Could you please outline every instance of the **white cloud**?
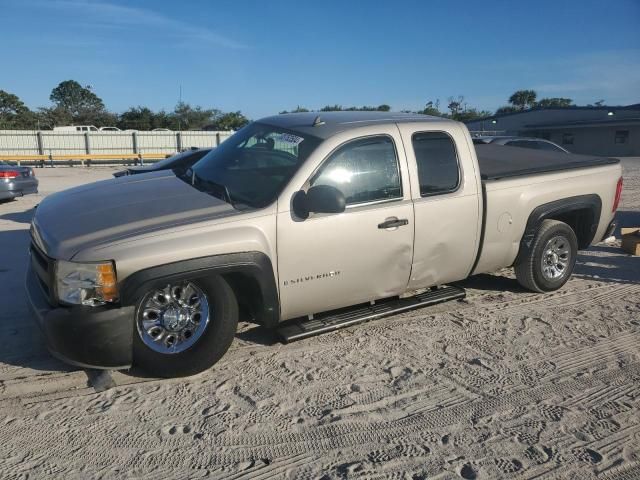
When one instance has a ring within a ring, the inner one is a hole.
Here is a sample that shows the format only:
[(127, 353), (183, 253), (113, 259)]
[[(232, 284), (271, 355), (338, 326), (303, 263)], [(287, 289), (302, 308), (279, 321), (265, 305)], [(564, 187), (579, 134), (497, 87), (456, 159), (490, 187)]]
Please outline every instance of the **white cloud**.
[(38, 1), (31, 4), (41, 8), (50, 8), (62, 10), (69, 16), (82, 16), (85, 22), (96, 25), (129, 29), (155, 29), (162, 33), (180, 38), (186, 41), (202, 44), (208, 44), (235, 49), (247, 48), (244, 44), (217, 33), (213, 30), (175, 19), (154, 11), (147, 9), (122, 5), (98, 0), (53, 0), (49, 1)]

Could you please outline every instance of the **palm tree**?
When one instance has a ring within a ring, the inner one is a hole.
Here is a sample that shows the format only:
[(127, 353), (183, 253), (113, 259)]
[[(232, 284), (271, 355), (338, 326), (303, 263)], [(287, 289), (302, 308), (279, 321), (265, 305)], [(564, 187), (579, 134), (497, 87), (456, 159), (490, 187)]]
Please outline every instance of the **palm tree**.
[(523, 110), (534, 107), (536, 105), (536, 101), (537, 93), (533, 90), (520, 90), (515, 92), (511, 95), (508, 102), (518, 109)]

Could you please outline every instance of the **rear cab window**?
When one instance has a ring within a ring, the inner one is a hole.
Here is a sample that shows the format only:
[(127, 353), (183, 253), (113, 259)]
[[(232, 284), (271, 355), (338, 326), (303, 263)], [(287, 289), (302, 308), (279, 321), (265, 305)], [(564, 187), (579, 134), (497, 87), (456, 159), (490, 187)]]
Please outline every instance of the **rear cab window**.
[(449, 193), (457, 190), (460, 184), (460, 171), (457, 153), (453, 138), (444, 132), (417, 132), (412, 135), (412, 145), (416, 159), (420, 188), (420, 195), (424, 197)]

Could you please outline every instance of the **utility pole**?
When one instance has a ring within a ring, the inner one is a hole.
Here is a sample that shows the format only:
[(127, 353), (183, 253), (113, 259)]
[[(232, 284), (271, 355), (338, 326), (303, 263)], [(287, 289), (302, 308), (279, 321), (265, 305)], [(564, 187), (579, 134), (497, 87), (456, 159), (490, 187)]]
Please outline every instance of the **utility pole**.
[[(182, 101), (182, 86), (180, 83), (179, 88), (179, 104), (181, 107)], [(178, 122), (178, 131), (181, 131), (181, 121), (179, 117)]]

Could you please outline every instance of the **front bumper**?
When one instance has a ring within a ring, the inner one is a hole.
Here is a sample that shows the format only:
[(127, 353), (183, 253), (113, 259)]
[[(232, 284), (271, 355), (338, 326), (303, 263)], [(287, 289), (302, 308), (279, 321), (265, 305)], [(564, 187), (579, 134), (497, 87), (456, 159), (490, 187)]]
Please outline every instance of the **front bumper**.
[(67, 363), (85, 368), (110, 369), (124, 369), (131, 367), (134, 312), (134, 307), (124, 307), (104, 306), (100, 307), (76, 306), (51, 306), (31, 265), (26, 277), (26, 290), (29, 306), (45, 337), (48, 349), (56, 357)]

